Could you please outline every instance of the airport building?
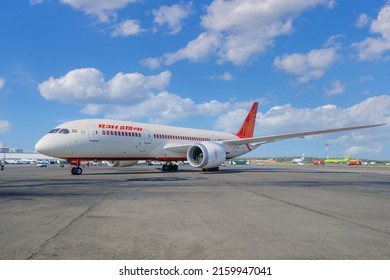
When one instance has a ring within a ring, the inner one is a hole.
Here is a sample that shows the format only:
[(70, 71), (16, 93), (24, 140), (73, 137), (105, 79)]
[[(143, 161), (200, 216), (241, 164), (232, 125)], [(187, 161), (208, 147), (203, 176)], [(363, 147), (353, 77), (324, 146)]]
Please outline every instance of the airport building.
[(9, 153), (9, 148), (0, 148), (0, 153)]
[(50, 157), (34, 152), (24, 152), (23, 149), (17, 148), (0, 148), (0, 160), (4, 160), (5, 163), (10, 164), (18, 164), (22, 163), (26, 164), (31, 163), (35, 163), (38, 161), (43, 161), (56, 162), (59, 160), (56, 158)]
[(2, 147), (4, 148), (0, 148), (0, 153), (23, 153), (23, 149), (19, 148), (14, 148)]
[(19, 148), (9, 148), (9, 153), (23, 153), (23, 149)]

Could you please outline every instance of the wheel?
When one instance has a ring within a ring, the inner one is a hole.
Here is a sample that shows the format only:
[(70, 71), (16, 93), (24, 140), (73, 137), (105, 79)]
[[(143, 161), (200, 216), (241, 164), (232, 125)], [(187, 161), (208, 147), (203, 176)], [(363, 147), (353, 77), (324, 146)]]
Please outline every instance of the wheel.
[(162, 164), (162, 172), (167, 172), (168, 171), (168, 167), (165, 163), (163, 166)]
[(178, 164), (177, 166), (176, 164), (172, 166), (172, 171), (177, 172), (178, 170)]
[(82, 173), (82, 168), (78, 166), (77, 167), (73, 167), (71, 170), (72, 175), (81, 175)]
[(75, 175), (81, 175), (82, 173), (82, 168), (78, 166), (78, 167), (75, 168)]

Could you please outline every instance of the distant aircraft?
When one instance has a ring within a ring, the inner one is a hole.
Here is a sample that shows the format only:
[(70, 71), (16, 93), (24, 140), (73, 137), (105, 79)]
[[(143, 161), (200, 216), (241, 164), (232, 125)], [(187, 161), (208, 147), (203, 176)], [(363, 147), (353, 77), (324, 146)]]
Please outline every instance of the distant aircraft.
[(343, 158), (345, 159), (328, 159), (324, 160), (324, 163), (346, 163), (350, 160), (350, 156), (348, 155), (347, 155)]
[(301, 158), (296, 158), (291, 161), (291, 163), (301, 164), (304, 163), (304, 153)]
[(72, 168), (72, 174), (79, 175), (83, 172), (80, 166), (82, 161), (107, 161), (111, 167), (134, 165), (140, 160), (163, 161), (162, 171), (178, 171), (178, 165), (174, 162), (183, 161), (188, 161), (191, 166), (207, 171), (218, 171), (220, 166), (227, 160), (246, 154), (264, 144), (286, 139), (326, 133), (368, 128), (383, 125), (379, 124), (348, 127), (292, 133), (268, 136), (253, 137), (258, 106), (258, 102), (254, 102), (241, 127), (237, 133), (233, 133), (168, 126), (107, 119), (89, 119), (77, 120), (64, 123), (51, 130), (37, 142), (35, 147), (38, 152), (49, 156), (68, 160), (72, 164), (76, 166)]

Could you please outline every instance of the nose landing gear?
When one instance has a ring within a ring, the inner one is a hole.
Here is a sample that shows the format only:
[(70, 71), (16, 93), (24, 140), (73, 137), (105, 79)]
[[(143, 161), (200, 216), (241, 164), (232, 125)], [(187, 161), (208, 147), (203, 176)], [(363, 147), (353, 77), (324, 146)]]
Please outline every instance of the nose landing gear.
[(81, 167), (80, 168), (81, 162), (81, 160), (79, 159), (73, 159), (75, 160), (70, 160), (67, 162), (71, 165), (74, 165), (74, 167), (72, 167), (71, 171), (72, 175), (81, 175), (83, 171)]

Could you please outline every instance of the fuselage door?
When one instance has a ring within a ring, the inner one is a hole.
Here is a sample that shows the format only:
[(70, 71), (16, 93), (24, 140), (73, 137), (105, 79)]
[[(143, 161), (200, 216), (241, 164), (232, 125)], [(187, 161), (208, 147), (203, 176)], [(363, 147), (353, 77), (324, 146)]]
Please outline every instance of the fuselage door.
[(144, 144), (151, 144), (152, 142), (152, 136), (150, 130), (145, 129), (143, 130), (144, 138)]
[(88, 125), (88, 129), (89, 139), (90, 142), (99, 142), (99, 135), (98, 131), (97, 126), (93, 125)]

